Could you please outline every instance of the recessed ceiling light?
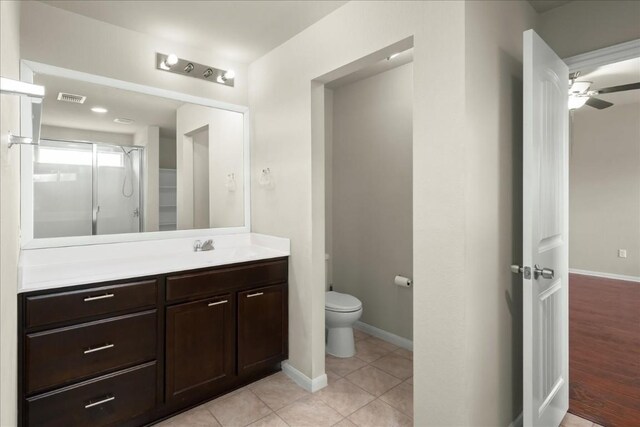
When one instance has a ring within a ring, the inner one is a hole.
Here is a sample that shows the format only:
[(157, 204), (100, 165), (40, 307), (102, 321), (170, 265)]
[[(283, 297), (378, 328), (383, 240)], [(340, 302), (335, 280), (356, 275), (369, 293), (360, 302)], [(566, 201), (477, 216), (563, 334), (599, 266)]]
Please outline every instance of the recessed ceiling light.
[(101, 113), (101, 114), (109, 112), (108, 111), (107, 109), (103, 107), (95, 106), (96, 107), (92, 107), (91, 110), (92, 111), (96, 113)]
[(129, 125), (133, 123), (134, 123), (134, 121), (133, 119), (125, 118), (116, 118), (113, 120), (115, 123)]

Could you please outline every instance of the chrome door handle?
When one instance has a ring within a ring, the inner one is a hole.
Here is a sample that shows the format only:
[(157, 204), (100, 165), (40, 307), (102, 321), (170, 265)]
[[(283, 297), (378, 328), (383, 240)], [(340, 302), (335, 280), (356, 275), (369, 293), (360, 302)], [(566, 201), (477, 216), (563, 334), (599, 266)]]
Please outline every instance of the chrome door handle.
[(263, 292), (258, 292), (256, 293), (247, 295), (247, 298), (250, 298), (260, 296), (264, 294)]
[(85, 409), (87, 409), (96, 406), (115, 400), (115, 396), (108, 396), (98, 401), (92, 402), (88, 403), (90, 404), (85, 405)]
[(88, 349), (84, 351), (84, 354), (88, 354), (104, 350), (112, 348), (116, 345), (110, 343), (99, 347), (91, 348)]
[(212, 302), (208, 304), (209, 307), (217, 305), (224, 304), (228, 303), (228, 300), (221, 300), (223, 301)]
[(85, 303), (86, 302), (104, 299), (106, 299), (114, 297), (114, 294), (110, 293), (107, 293), (107, 294), (96, 296), (91, 296), (84, 298)]
[(547, 268), (541, 268), (537, 263), (534, 267), (534, 276), (536, 279), (540, 276), (541, 276), (545, 279), (553, 279), (555, 273), (553, 269)]

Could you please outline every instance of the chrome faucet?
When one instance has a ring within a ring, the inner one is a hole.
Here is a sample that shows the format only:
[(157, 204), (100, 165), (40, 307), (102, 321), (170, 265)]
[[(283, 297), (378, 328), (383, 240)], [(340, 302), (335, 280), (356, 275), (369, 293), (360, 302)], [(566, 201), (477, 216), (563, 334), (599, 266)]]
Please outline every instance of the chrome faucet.
[(195, 252), (204, 251), (210, 251), (215, 249), (214, 247), (214, 243), (212, 239), (208, 239), (210, 240), (206, 240), (203, 244), (200, 240), (195, 240), (193, 247)]

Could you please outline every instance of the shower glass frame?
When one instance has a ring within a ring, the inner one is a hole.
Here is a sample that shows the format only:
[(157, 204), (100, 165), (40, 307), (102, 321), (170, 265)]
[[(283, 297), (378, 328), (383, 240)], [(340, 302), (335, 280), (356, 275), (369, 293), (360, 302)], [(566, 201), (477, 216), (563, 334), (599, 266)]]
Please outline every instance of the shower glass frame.
[(91, 236), (98, 236), (98, 187), (99, 183), (98, 162), (98, 149), (100, 146), (105, 147), (111, 147), (135, 149), (140, 150), (138, 162), (138, 217), (139, 224), (138, 227), (138, 233), (144, 232), (144, 204), (145, 200), (144, 187), (145, 183), (144, 179), (144, 165), (145, 147), (136, 145), (122, 145), (92, 141), (82, 140), (69, 140), (63, 139), (41, 138), (42, 142), (50, 142), (76, 144), (86, 144), (92, 146), (92, 216), (91, 220), (92, 226), (92, 231)]

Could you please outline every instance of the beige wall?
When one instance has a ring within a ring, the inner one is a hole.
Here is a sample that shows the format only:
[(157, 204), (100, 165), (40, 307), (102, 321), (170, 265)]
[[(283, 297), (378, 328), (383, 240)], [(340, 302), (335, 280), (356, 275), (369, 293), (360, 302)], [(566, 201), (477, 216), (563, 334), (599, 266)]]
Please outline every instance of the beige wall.
[(634, 0), (621, 1), (617, 0), (582, 0), (572, 2), (539, 15), (539, 20), (537, 30), (540, 35), (560, 57), (564, 58), (640, 38), (640, 1)]
[[(19, 248), (19, 207), (20, 195), (19, 176), (20, 152), (18, 147), (8, 148), (7, 134), (10, 130), (15, 134), (20, 134), (19, 98), (15, 96), (0, 95), (0, 259), (0, 426), (7, 427), (16, 425), (17, 401), (17, 303), (16, 299), (17, 287), (17, 267)], [(8, 78), (19, 79), (20, 39), (19, 33), (20, 11), (19, 1), (0, 1), (0, 75)]]
[[(618, 105), (602, 110), (585, 107), (574, 112), (572, 127), (570, 162), (570, 268), (640, 277), (640, 103)], [(627, 249), (627, 258), (618, 258), (618, 249)]]
[(331, 195), (332, 221), (327, 220), (327, 229), (332, 236), (331, 264), (334, 290), (354, 295), (363, 302), (362, 322), (411, 340), (413, 321), (412, 289), (396, 287), (393, 282), (395, 275), (413, 276), (412, 241), (412, 146), (413, 64), (409, 63), (379, 74), (335, 89), (333, 95), (332, 191), (326, 194)]
[(465, 224), (466, 236), (465, 276), (466, 290), (466, 351), (469, 393), (466, 400), (474, 425), (506, 426), (522, 411), (522, 280), (509, 272), (509, 265), (521, 261), (522, 249), (522, 32), (535, 26), (536, 14), (527, 2), (466, 2), (466, 116), (468, 137), (465, 152), (460, 155), (465, 164), (466, 198)]
[[(204, 46), (198, 49), (154, 37), (89, 18), (36, 1), (23, 1), (21, 5), (22, 14), (21, 30), (21, 58), (47, 64), (136, 83), (185, 93), (241, 105), (247, 105), (247, 66), (218, 57), (213, 56)], [(172, 52), (181, 57), (205, 64), (209, 64), (222, 69), (233, 69), (236, 75), (234, 88), (193, 78), (186, 78), (181, 75), (155, 70), (155, 52), (168, 53)]]
[(252, 163), (254, 180), (259, 170), (269, 166), (278, 179), (274, 189), (257, 188), (252, 194), (253, 230), (291, 238), (290, 285), (290, 363), (312, 379), (324, 373), (324, 233), (325, 140), (323, 94), (312, 80), (338, 69), (338, 74), (355, 69), (345, 64), (361, 65), (380, 49), (413, 35), (414, 46), (413, 155), (413, 221), (415, 392), (420, 399), (415, 406), (416, 425), (508, 425), (521, 410), (521, 386), (518, 296), (510, 293), (516, 285), (507, 269), (514, 251), (518, 253), (519, 220), (519, 147), (521, 143), (521, 33), (535, 24), (535, 14), (527, 2), (350, 2), (250, 65), (250, 101), (253, 117)]
[[(347, 74), (350, 68), (344, 65), (382, 59), (392, 52), (379, 50), (413, 36), (415, 54), (413, 86), (418, 95), (414, 97), (413, 153), (414, 197), (414, 305), (421, 309), (414, 317), (415, 389), (421, 401), (416, 407), (416, 425), (469, 425), (466, 408), (460, 405), (460, 397), (466, 394), (466, 372), (464, 364), (464, 285), (463, 281), (464, 249), (464, 169), (457, 156), (464, 151), (463, 112), (459, 109), (464, 103), (464, 7), (461, 2), (350, 2), (250, 65), (250, 102), (253, 120), (252, 127), (252, 223), (254, 231), (291, 238), (289, 309), (289, 358), (291, 365), (314, 380), (324, 375), (325, 208), (324, 89), (312, 80), (338, 69)], [(273, 189), (257, 186), (259, 171), (268, 166), (277, 178)], [(428, 98), (439, 99), (438, 103), (429, 102)]]

